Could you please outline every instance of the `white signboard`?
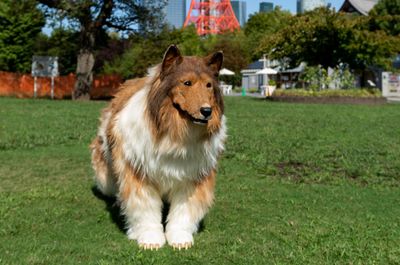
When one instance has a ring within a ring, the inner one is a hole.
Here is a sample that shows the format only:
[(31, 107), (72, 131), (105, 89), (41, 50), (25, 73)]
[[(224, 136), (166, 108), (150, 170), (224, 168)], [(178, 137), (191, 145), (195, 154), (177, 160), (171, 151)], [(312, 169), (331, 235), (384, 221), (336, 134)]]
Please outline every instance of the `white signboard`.
[(33, 56), (32, 63), (32, 76), (37, 77), (55, 77), (59, 75), (58, 70), (58, 57), (42, 56)]
[(400, 74), (397, 74), (389, 72), (383, 72), (382, 75), (382, 93), (384, 97), (399, 97), (400, 99)]
[(54, 77), (58, 76), (59, 75), (58, 68), (58, 57), (42, 56), (33, 56), (32, 61), (32, 73), (31, 73), (34, 78), (34, 96), (36, 99), (37, 93), (37, 77), (51, 77), (51, 98), (54, 98)]

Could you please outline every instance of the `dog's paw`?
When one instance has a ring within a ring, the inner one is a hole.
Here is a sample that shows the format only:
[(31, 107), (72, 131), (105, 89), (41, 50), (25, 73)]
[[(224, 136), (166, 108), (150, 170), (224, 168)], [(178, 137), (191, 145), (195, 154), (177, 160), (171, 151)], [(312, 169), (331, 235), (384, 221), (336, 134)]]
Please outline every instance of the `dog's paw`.
[(174, 230), (172, 231), (167, 231), (166, 236), (169, 245), (171, 246), (175, 249), (181, 250), (182, 249), (187, 249), (191, 248), (194, 244), (193, 235), (190, 233), (186, 231), (182, 230)]
[(131, 230), (133, 229), (129, 229), (127, 234), (129, 239), (136, 240), (140, 248), (144, 249), (145, 250), (157, 250), (162, 247), (165, 243), (166, 241), (164, 233), (161, 231), (153, 230), (149, 230), (137, 231), (135, 232)]

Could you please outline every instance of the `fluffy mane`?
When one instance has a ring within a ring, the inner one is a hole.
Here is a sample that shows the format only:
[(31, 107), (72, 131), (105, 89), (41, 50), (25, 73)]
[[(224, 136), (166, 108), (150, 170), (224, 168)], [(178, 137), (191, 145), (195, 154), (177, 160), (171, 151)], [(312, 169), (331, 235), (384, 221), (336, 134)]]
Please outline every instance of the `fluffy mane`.
[(161, 64), (148, 69), (148, 73), (150, 88), (147, 98), (148, 104), (148, 112), (154, 135), (156, 140), (160, 140), (164, 136), (168, 134), (173, 141), (184, 141), (188, 138), (189, 128), (194, 126), (190, 122), (185, 112), (179, 109), (173, 101), (171, 97), (171, 89), (176, 86), (182, 71), (190, 71), (197, 74), (200, 72), (206, 73), (213, 79), (214, 97), (215, 101), (212, 107), (217, 117), (207, 124), (207, 129), (204, 138), (206, 139), (219, 130), (221, 126), (221, 118), (224, 113), (224, 106), (222, 98), (222, 93), (219, 87), (217, 77), (207, 65), (205, 61), (196, 57), (186, 57), (179, 65), (168, 71), (168, 73), (162, 72), (162, 68)]

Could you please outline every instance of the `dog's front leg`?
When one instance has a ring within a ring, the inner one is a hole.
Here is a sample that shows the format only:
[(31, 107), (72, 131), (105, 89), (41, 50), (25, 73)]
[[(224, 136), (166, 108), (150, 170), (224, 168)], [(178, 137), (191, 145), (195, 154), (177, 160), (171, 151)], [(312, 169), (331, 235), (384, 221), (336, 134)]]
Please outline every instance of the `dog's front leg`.
[(119, 197), (124, 215), (125, 215), (128, 226), (127, 234), (129, 239), (132, 239), (137, 241), (140, 247), (147, 249), (157, 249), (161, 247), (166, 243), (162, 221), (162, 212), (163, 202), (157, 189), (142, 178), (138, 178), (135, 174), (128, 174), (120, 183), (120, 190)]
[(199, 222), (200, 222), (207, 212), (213, 201), (214, 194), (215, 174), (213, 170), (210, 175), (205, 178), (201, 181), (183, 183), (174, 189), (169, 195), (169, 200), (171, 204), (167, 220), (166, 233), (166, 237), (169, 244), (174, 248), (181, 249), (185, 249), (189, 248), (194, 244), (193, 235), (197, 231)]

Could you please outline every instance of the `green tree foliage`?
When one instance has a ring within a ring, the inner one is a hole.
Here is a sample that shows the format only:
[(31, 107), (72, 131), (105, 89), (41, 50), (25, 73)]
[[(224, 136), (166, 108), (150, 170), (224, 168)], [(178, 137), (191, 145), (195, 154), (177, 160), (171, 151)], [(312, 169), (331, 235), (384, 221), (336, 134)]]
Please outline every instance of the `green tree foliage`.
[(76, 1), (54, 0), (36, 0), (46, 8), (48, 14), (52, 14), (63, 19), (67, 19), (79, 29), (79, 36), (76, 73), (77, 77), (74, 90), (73, 98), (78, 99), (88, 99), (93, 80), (93, 71), (95, 64), (95, 53), (107, 37), (106, 30), (111, 28), (119, 31), (126, 32), (135, 31), (135, 26), (140, 25), (140, 28), (145, 30), (150, 28), (157, 29), (163, 24), (160, 21), (160, 13), (166, 1), (146, 0), (146, 5), (143, 5), (143, 0), (86, 0)]
[(221, 76), (221, 79), (229, 83), (235, 83), (236, 85), (240, 85), (241, 81), (240, 71), (246, 67), (251, 61), (251, 55), (247, 41), (246, 36), (242, 31), (237, 31), (235, 32), (228, 32), (224, 34), (216, 36), (215, 40), (208, 51), (208, 53), (219, 50), (223, 51), (224, 55), (224, 60), (223, 67), (227, 68), (235, 72), (236, 76)]
[(51, 37), (42, 33), (37, 40), (34, 47), (35, 55), (52, 56), (57, 56), (58, 58), (59, 71), (61, 75), (65, 75), (70, 73), (75, 72), (76, 66), (76, 54), (78, 53), (79, 49), (78, 45), (79, 33), (70, 29), (64, 29), (60, 28), (52, 31)]
[(109, 74), (114, 73), (120, 74), (125, 78), (130, 78), (142, 76), (146, 73), (148, 68), (160, 62), (167, 47), (172, 44), (178, 45), (183, 54), (189, 56), (203, 56), (219, 50), (224, 51), (224, 67), (228, 68), (234, 71), (238, 74), (241, 70), (250, 63), (250, 54), (246, 44), (246, 36), (241, 32), (229, 32), (219, 35), (212, 35), (205, 37), (201, 37), (197, 35), (196, 30), (193, 25), (182, 29), (172, 29), (165, 27), (160, 33), (144, 37), (136, 35), (131, 37), (130, 42), (134, 44), (121, 56), (112, 61), (104, 63), (104, 72)]
[(251, 15), (244, 28), (244, 32), (247, 38), (247, 42), (249, 46), (248, 49), (252, 50), (265, 36), (273, 34), (281, 30), (287, 26), (289, 21), (292, 16), (290, 12), (281, 10), (278, 5), (272, 12), (262, 13), (256, 13)]
[(206, 42), (202, 41), (202, 39), (197, 33), (196, 29), (194, 25), (190, 25), (190, 26), (184, 28), (178, 31), (180, 36), (178, 40), (179, 47), (183, 53), (183, 54), (188, 55), (194, 56), (195, 55), (205, 55), (205, 53), (208, 49), (207, 46), (210, 42), (209, 40), (207, 44)]
[(380, 16), (389, 15), (400, 15), (400, 0), (380, 0), (374, 7), (371, 11), (371, 14), (374, 15), (382, 15)]
[(235, 32), (228, 32), (224, 34), (216, 36), (215, 42), (212, 46), (208, 51), (209, 53), (220, 50), (224, 52), (224, 67), (225, 67), (237, 73), (249, 64), (251, 60), (251, 55), (246, 44), (246, 36), (240, 30)]
[(380, 0), (374, 7), (370, 12), (371, 20), (370, 19), (371, 30), (384, 30), (388, 34), (395, 36), (400, 36), (400, 0)]
[(32, 0), (2, 0), (0, 3), (0, 70), (16, 72), (30, 72), (31, 67), (34, 43), (37, 37), (45, 23), (44, 17), (40, 10), (36, 9), (36, 2)]
[(348, 64), (353, 69), (362, 70), (369, 66), (378, 66), (388, 70), (392, 67), (392, 58), (399, 52), (400, 44), (400, 38), (391, 35), (382, 30), (370, 30), (370, 17), (360, 17), (354, 21), (350, 21), (344, 25), (344, 29), (341, 33), (340, 38), (341, 42), (340, 44), (343, 51), (340, 55), (340, 61)]
[(310, 66), (306, 67), (304, 72), (301, 74), (300, 78), (308, 90), (317, 91), (331, 87), (338, 89), (338, 88), (345, 89), (353, 89), (355, 85), (355, 81), (354, 76), (350, 71), (346, 65), (341, 65), (336, 68), (330, 70), (333, 72), (329, 75), (327, 70), (318, 65), (319, 66)]
[(400, 46), (399, 39), (388, 34), (382, 30), (371, 30), (369, 17), (356, 17), (350, 16), (340, 13), (336, 13), (332, 10), (321, 8), (292, 18), (289, 23), (289, 26), (276, 33), (265, 37), (262, 41), (257, 50), (257, 54), (270, 54), (270, 57), (275, 59), (290, 58), (292, 65), (296, 65), (303, 61), (308, 63), (308, 65), (321, 65), (325, 68), (330, 67), (334, 67), (340, 63), (344, 63), (349, 65), (351, 69), (358, 69), (362, 70), (371, 65), (377, 65), (386, 68), (390, 68), (391, 62), (390, 58), (396, 53)]
[(129, 41), (132, 45), (122, 55), (111, 61), (105, 63), (104, 68), (104, 72), (108, 74), (116, 73), (125, 78), (130, 78), (142, 76), (146, 74), (148, 68), (160, 62), (167, 47), (172, 44), (177, 44), (184, 55), (201, 55), (205, 54), (205, 49), (201, 38), (198, 36), (194, 27), (190, 27), (182, 29), (171, 29), (166, 25), (161, 31), (155, 34), (149, 34), (145, 37), (138, 35), (132, 35)]
[(316, 65), (320, 64), (325, 67), (338, 65), (339, 60), (338, 55), (340, 47), (339, 33), (335, 23), (339, 15), (327, 9), (318, 9), (317, 11), (309, 12), (301, 16), (292, 17), (288, 22), (288, 26), (282, 29), (275, 34), (264, 36), (257, 51), (259, 56), (264, 53), (269, 54), (271, 58), (281, 59), (286, 57), (290, 58), (293, 65), (297, 65), (304, 60), (310, 65)]
[(132, 44), (129, 40), (130, 39), (122, 38), (116, 33), (112, 32), (108, 34), (107, 43), (102, 47), (97, 50), (95, 54), (95, 63), (93, 71), (97, 74), (103, 73), (102, 72), (105, 64), (114, 60), (123, 54), (126, 50), (130, 48)]

